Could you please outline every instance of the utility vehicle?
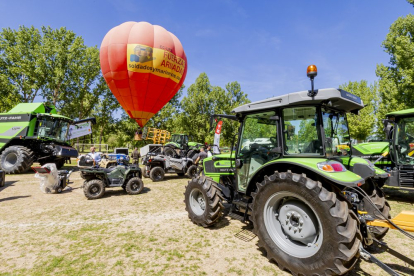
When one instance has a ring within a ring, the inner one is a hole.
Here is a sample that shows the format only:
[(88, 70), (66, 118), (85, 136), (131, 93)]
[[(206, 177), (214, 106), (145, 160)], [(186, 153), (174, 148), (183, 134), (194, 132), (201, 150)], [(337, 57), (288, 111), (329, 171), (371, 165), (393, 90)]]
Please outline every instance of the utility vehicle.
[(165, 173), (176, 173), (178, 176), (182, 176), (186, 175), (190, 178), (194, 177), (197, 170), (197, 166), (195, 166), (192, 159), (187, 157), (183, 156), (176, 158), (166, 155), (159, 154), (155, 152), (149, 152), (143, 158), (142, 162), (145, 167), (143, 173), (144, 177), (150, 177), (154, 181), (161, 181), (164, 179)]
[(382, 141), (363, 143), (352, 146), (352, 155), (359, 156), (368, 159), (377, 166), (390, 173), (390, 177), (386, 181), (386, 185), (395, 186), (407, 187), (414, 188), (414, 109), (409, 109), (388, 113), (385, 120), (383, 120), (386, 140)]
[(69, 125), (89, 121), (94, 122), (94, 118), (87, 119), (75, 122), (71, 119), (64, 116), (58, 115), (54, 106), (43, 103), (20, 103), (8, 112), (0, 114), (0, 168), (8, 174), (22, 173), (28, 170), (34, 162), (38, 162), (42, 165), (48, 163), (55, 163), (58, 169), (62, 167), (67, 159), (78, 156), (78, 151), (68, 144), (68, 135)]
[[(296, 275), (321, 275), (344, 274), (356, 264), (360, 255), (360, 249), (371, 244), (385, 235), (388, 229), (374, 226), (367, 226), (366, 219), (378, 217), (388, 219), (390, 208), (374, 176), (388, 176), (385, 172), (375, 168), (370, 162), (360, 158), (349, 156), (348, 151), (338, 151), (336, 145), (350, 140), (346, 114), (350, 112), (357, 114), (364, 106), (360, 98), (346, 91), (338, 89), (327, 89), (313, 90), (313, 80), (317, 73), (316, 66), (308, 66), (308, 75), (311, 79), (312, 87), (311, 91), (302, 91), (247, 104), (232, 110), (236, 115), (217, 115), (221, 117), (238, 121), (240, 125), (235, 153), (217, 155), (203, 160), (203, 175), (196, 177), (189, 181), (185, 191), (185, 202), (189, 217), (194, 223), (204, 227), (208, 227), (218, 223), (223, 214), (223, 202), (230, 204), (230, 217), (253, 223), (253, 230), (259, 240), (259, 246), (266, 251), (267, 257), (281, 268), (289, 271)], [(245, 143), (262, 139), (271, 143)]]
[(105, 188), (122, 187), (128, 194), (133, 195), (141, 193), (144, 187), (141, 177), (142, 179), (141, 168), (132, 165), (128, 166), (125, 160), (125, 165), (120, 165), (108, 168), (100, 168), (96, 166), (88, 168), (81, 168), (80, 170), (85, 180), (83, 187), (84, 194), (89, 199), (97, 199), (102, 197), (105, 192)]

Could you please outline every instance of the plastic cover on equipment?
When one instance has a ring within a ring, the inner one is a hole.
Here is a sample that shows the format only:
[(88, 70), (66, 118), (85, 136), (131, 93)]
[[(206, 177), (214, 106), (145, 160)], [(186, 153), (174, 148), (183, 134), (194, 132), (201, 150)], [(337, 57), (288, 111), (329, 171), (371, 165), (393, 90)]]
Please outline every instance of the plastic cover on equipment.
[(42, 173), (37, 173), (35, 174), (35, 178), (39, 178), (40, 180), (40, 190), (44, 193), (52, 193), (56, 192), (55, 190), (59, 183), (59, 179), (58, 172), (56, 165), (53, 163), (48, 163), (44, 165), (43, 164), (42, 168), (48, 168), (50, 171), (50, 173), (40, 174)]

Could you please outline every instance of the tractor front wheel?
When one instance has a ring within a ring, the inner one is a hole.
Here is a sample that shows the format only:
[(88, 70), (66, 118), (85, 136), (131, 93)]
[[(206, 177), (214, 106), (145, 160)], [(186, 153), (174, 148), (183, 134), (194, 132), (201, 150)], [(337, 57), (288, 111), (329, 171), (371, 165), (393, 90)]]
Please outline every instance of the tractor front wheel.
[(209, 227), (215, 224), (219, 221), (222, 216), (222, 212), (224, 208), (221, 202), (221, 192), (213, 185), (213, 181), (211, 179), (204, 176), (194, 178), (189, 181), (184, 194), (185, 196), (185, 201), (186, 209), (190, 218), (192, 222), (198, 225), (205, 227)]
[(30, 168), (33, 163), (34, 156), (33, 151), (26, 147), (22, 146), (10, 146), (4, 150), (0, 156), (0, 168), (6, 173), (11, 174), (15, 174), (22, 173), (26, 171)]
[(320, 182), (311, 180), (304, 175), (294, 174), (289, 171), (281, 173), (276, 172), (270, 177), (265, 176), (265, 180), (261, 183), (257, 183), (257, 193), (252, 193), (253, 199), (252, 214), (251, 219), (254, 225), (254, 231), (259, 239), (259, 246), (265, 250), (268, 258), (276, 263), (282, 270), (287, 269), (294, 275), (342, 275), (351, 269), (358, 260), (361, 237), (358, 220), (354, 213), (348, 209), (348, 205), (344, 200), (337, 198), (336, 194), (325, 189)]

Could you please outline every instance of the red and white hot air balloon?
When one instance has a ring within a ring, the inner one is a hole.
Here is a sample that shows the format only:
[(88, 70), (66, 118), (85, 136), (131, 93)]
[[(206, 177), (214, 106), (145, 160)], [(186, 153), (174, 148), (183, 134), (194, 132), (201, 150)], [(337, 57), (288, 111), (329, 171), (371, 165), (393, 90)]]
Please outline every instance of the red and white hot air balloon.
[(110, 89), (128, 115), (132, 118), (142, 127), (175, 95), (182, 85), (185, 79), (187, 71), (187, 59), (181, 43), (175, 35), (169, 32), (162, 27), (145, 22), (126, 22), (108, 31), (102, 42), (100, 52), (100, 58), (102, 73)]

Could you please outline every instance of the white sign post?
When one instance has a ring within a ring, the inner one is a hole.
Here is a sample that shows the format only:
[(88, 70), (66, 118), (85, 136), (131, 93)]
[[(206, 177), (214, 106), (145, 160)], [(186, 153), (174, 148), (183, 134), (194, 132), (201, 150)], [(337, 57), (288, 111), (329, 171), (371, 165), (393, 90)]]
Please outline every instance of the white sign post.
[(219, 154), (220, 153), (219, 148), (220, 141), (220, 137), (222, 126), (222, 121), (219, 121), (216, 127), (214, 139), (213, 153), (215, 154)]
[(87, 122), (85, 122), (74, 125), (70, 125), (69, 129), (68, 138), (71, 139), (72, 139), (84, 136), (92, 133), (91, 122), (89, 121)]

